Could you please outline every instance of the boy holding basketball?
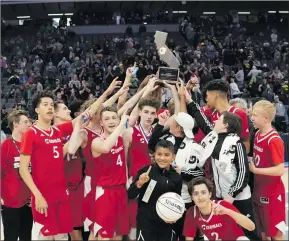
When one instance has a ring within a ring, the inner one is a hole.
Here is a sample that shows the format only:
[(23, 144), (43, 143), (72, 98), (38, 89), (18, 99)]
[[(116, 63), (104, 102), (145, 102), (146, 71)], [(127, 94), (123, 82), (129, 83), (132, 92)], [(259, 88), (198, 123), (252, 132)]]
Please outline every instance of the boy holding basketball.
[(128, 197), (131, 199), (138, 199), (137, 226), (137, 240), (147, 241), (154, 240), (159, 241), (176, 240), (174, 233), (172, 224), (164, 222), (158, 215), (156, 211), (156, 205), (157, 201), (162, 194), (169, 192), (174, 192), (181, 195), (182, 181), (181, 177), (171, 165), (175, 157), (174, 150), (174, 146), (170, 141), (162, 140), (157, 143), (154, 155), (155, 163), (140, 169), (128, 190)]

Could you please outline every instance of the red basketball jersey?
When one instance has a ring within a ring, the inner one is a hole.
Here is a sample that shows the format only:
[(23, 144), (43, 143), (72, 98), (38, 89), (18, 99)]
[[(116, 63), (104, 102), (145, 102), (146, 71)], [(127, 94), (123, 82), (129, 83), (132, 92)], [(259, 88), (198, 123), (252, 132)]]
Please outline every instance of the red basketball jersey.
[(69, 190), (73, 190), (78, 187), (80, 183), (82, 180), (82, 161), (78, 151), (73, 155), (67, 153), (65, 156), (65, 174), (67, 185)]
[[(263, 136), (260, 135), (260, 131), (257, 131), (254, 142), (253, 158), (256, 168), (267, 168), (275, 166), (279, 164), (284, 163), (284, 144), (278, 133), (274, 130), (271, 130), (270, 132)], [(254, 174), (254, 185), (253, 200), (259, 201), (261, 197), (267, 197), (280, 194), (285, 193), (284, 185), (282, 181), (281, 176), (272, 176), (260, 175)]]
[[(249, 130), (247, 114), (244, 111), (233, 106), (230, 106), (228, 110), (226, 111), (233, 113), (234, 113), (240, 117), (242, 121), (242, 128), (240, 136), (242, 138), (246, 138), (250, 136), (250, 134)], [(216, 120), (218, 120), (221, 115), (217, 110), (214, 110), (210, 116), (209, 115), (211, 123), (214, 124)]]
[(146, 135), (141, 128), (141, 126), (137, 125), (133, 127), (132, 140), (130, 148), (128, 152), (129, 172), (129, 176), (135, 177), (138, 171), (145, 166), (149, 165), (152, 163), (150, 155), (149, 156), (148, 142), (151, 135), (151, 131), (148, 137)]
[(99, 133), (96, 132), (87, 127), (83, 128), (87, 131), (87, 144), (85, 148), (83, 150), (83, 155), (85, 159), (86, 164), (85, 169), (85, 174), (88, 176), (92, 176), (94, 173), (95, 167), (95, 163), (94, 163), (92, 154), (91, 150), (91, 146), (92, 142), (95, 138), (99, 137)]
[(95, 180), (92, 180), (95, 186), (110, 187), (122, 185), (125, 185), (127, 181), (126, 168), (125, 156), (124, 149), (123, 140), (121, 136), (119, 136), (115, 144), (109, 153), (103, 154), (99, 157), (93, 158), (96, 166), (95, 165), (96, 170), (95, 175)]
[(32, 176), (34, 182), (41, 193), (48, 203), (53, 203), (65, 200), (69, 200), (67, 186), (64, 173), (64, 166), (63, 149), (62, 138), (71, 135), (73, 128), (72, 123), (68, 122), (57, 126), (53, 126), (47, 131), (41, 129), (35, 125), (26, 132), (23, 137), (21, 149), (21, 154), (27, 155), (31, 156)]
[(21, 143), (14, 140), (14, 144), (12, 138), (6, 138), (1, 145), (1, 197), (3, 200), (5, 206), (13, 208), (19, 208), (27, 204), (31, 196), (30, 190), (26, 185), (22, 179), (19, 173), (20, 159), (20, 155), (19, 151), (21, 147)]
[[(227, 215), (216, 215), (212, 212), (209, 216), (204, 217), (200, 212), (196, 206), (194, 206), (187, 211), (184, 225), (183, 234), (186, 237), (195, 237), (198, 228), (208, 239), (213, 241), (218, 240), (246, 240), (243, 238), (245, 236), (242, 228), (238, 225), (234, 219)], [(231, 204), (225, 201), (212, 201), (218, 203), (227, 208), (239, 213), (239, 211)]]

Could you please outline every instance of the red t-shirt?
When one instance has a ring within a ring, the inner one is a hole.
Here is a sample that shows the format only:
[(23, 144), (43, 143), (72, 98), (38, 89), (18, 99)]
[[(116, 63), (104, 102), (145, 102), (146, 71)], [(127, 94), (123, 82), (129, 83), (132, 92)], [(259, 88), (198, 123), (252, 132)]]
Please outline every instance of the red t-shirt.
[[(245, 236), (242, 229), (236, 222), (234, 219), (227, 215), (214, 215), (213, 211), (210, 215), (205, 217), (202, 215), (196, 206), (194, 206), (187, 211), (184, 225), (183, 234), (186, 237), (194, 238), (198, 228), (209, 240), (215, 241), (216, 240), (245, 240), (241, 238)], [(225, 201), (212, 201), (218, 203), (226, 208), (227, 208), (239, 213), (239, 211), (231, 204)]]
[[(256, 168), (267, 168), (275, 166), (279, 164), (284, 163), (284, 144), (278, 133), (274, 130), (272, 130), (264, 136), (261, 136), (259, 131), (256, 132), (254, 143), (253, 157)], [(267, 198), (271, 196), (278, 195), (285, 193), (284, 185), (282, 181), (281, 176), (270, 176), (254, 174), (254, 186), (253, 199), (259, 202), (261, 197)]]
[(148, 143), (151, 134), (148, 135), (150, 136), (146, 136), (139, 125), (137, 125), (133, 127), (132, 140), (130, 148), (128, 152), (129, 172), (129, 176), (135, 177), (138, 171), (145, 166), (149, 165), (152, 163), (151, 158), (149, 154)]
[(119, 136), (115, 144), (109, 153), (102, 154), (102, 155), (93, 159), (95, 163), (96, 172), (95, 179), (92, 179), (93, 185), (95, 186), (110, 187), (124, 185), (127, 183), (126, 166), (125, 156), (124, 149), (123, 140), (121, 136)]
[(42, 130), (36, 125), (30, 128), (23, 136), (21, 150), (21, 154), (31, 156), (32, 174), (33, 181), (45, 199), (49, 203), (55, 203), (61, 201), (68, 200), (68, 192), (64, 172), (64, 166), (63, 149), (62, 138), (66, 137), (72, 133), (73, 129), (72, 121), (56, 126), (52, 126), (49, 131)]
[(18, 150), (10, 137), (4, 141), (1, 145), (1, 197), (3, 200), (5, 206), (13, 208), (19, 208), (23, 206), (28, 203), (31, 196), (31, 193), (29, 189), (23, 181), (19, 173), (20, 161), (20, 155), (19, 151), (21, 147), (21, 143), (16, 141), (14, 143), (18, 146)]
[[(250, 136), (250, 134), (249, 130), (247, 114), (244, 111), (233, 106), (230, 106), (228, 110), (226, 111), (233, 113), (234, 113), (240, 117), (242, 121), (242, 130), (240, 136), (241, 139), (244, 139)], [(217, 110), (214, 110), (209, 117), (212, 124), (214, 124), (216, 120), (218, 120), (221, 115)], [(205, 113), (206, 115), (206, 112)]]

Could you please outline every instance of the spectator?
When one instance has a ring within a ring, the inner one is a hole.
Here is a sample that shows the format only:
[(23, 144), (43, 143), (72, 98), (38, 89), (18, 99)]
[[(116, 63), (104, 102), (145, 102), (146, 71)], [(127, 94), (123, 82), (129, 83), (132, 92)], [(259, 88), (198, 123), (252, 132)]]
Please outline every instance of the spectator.
[(282, 129), (283, 123), (281, 122), (285, 121), (285, 114), (287, 114), (286, 111), (284, 104), (280, 101), (278, 96), (275, 96), (274, 99), (275, 106), (276, 110), (275, 121), (276, 127), (278, 131), (282, 131)]
[(11, 84), (15, 85), (13, 84), (19, 85), (20, 81), (20, 79), (18, 75), (17, 74), (16, 72), (15, 74), (11, 76), (8, 80), (8, 84), (10, 85)]
[(240, 91), (237, 84), (235, 82), (233, 78), (231, 78), (230, 81), (231, 82), (230, 85), (230, 92), (232, 97), (235, 98), (239, 97), (242, 93)]
[(235, 76), (236, 80), (236, 84), (237, 84), (239, 89), (242, 89), (244, 86), (244, 71), (242, 67), (239, 67), (238, 71)]

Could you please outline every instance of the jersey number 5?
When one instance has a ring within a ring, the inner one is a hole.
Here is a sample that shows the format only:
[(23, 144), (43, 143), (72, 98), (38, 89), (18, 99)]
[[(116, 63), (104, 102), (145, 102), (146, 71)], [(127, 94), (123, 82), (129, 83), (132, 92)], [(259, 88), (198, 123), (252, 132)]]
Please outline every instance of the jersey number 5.
[(118, 155), (118, 156), (117, 160), (116, 165), (122, 166), (123, 163), (121, 159), (121, 155)]
[(59, 158), (60, 155), (58, 149), (57, 151), (58, 147), (59, 146), (53, 146), (53, 155), (54, 153), (53, 157), (55, 158)]

